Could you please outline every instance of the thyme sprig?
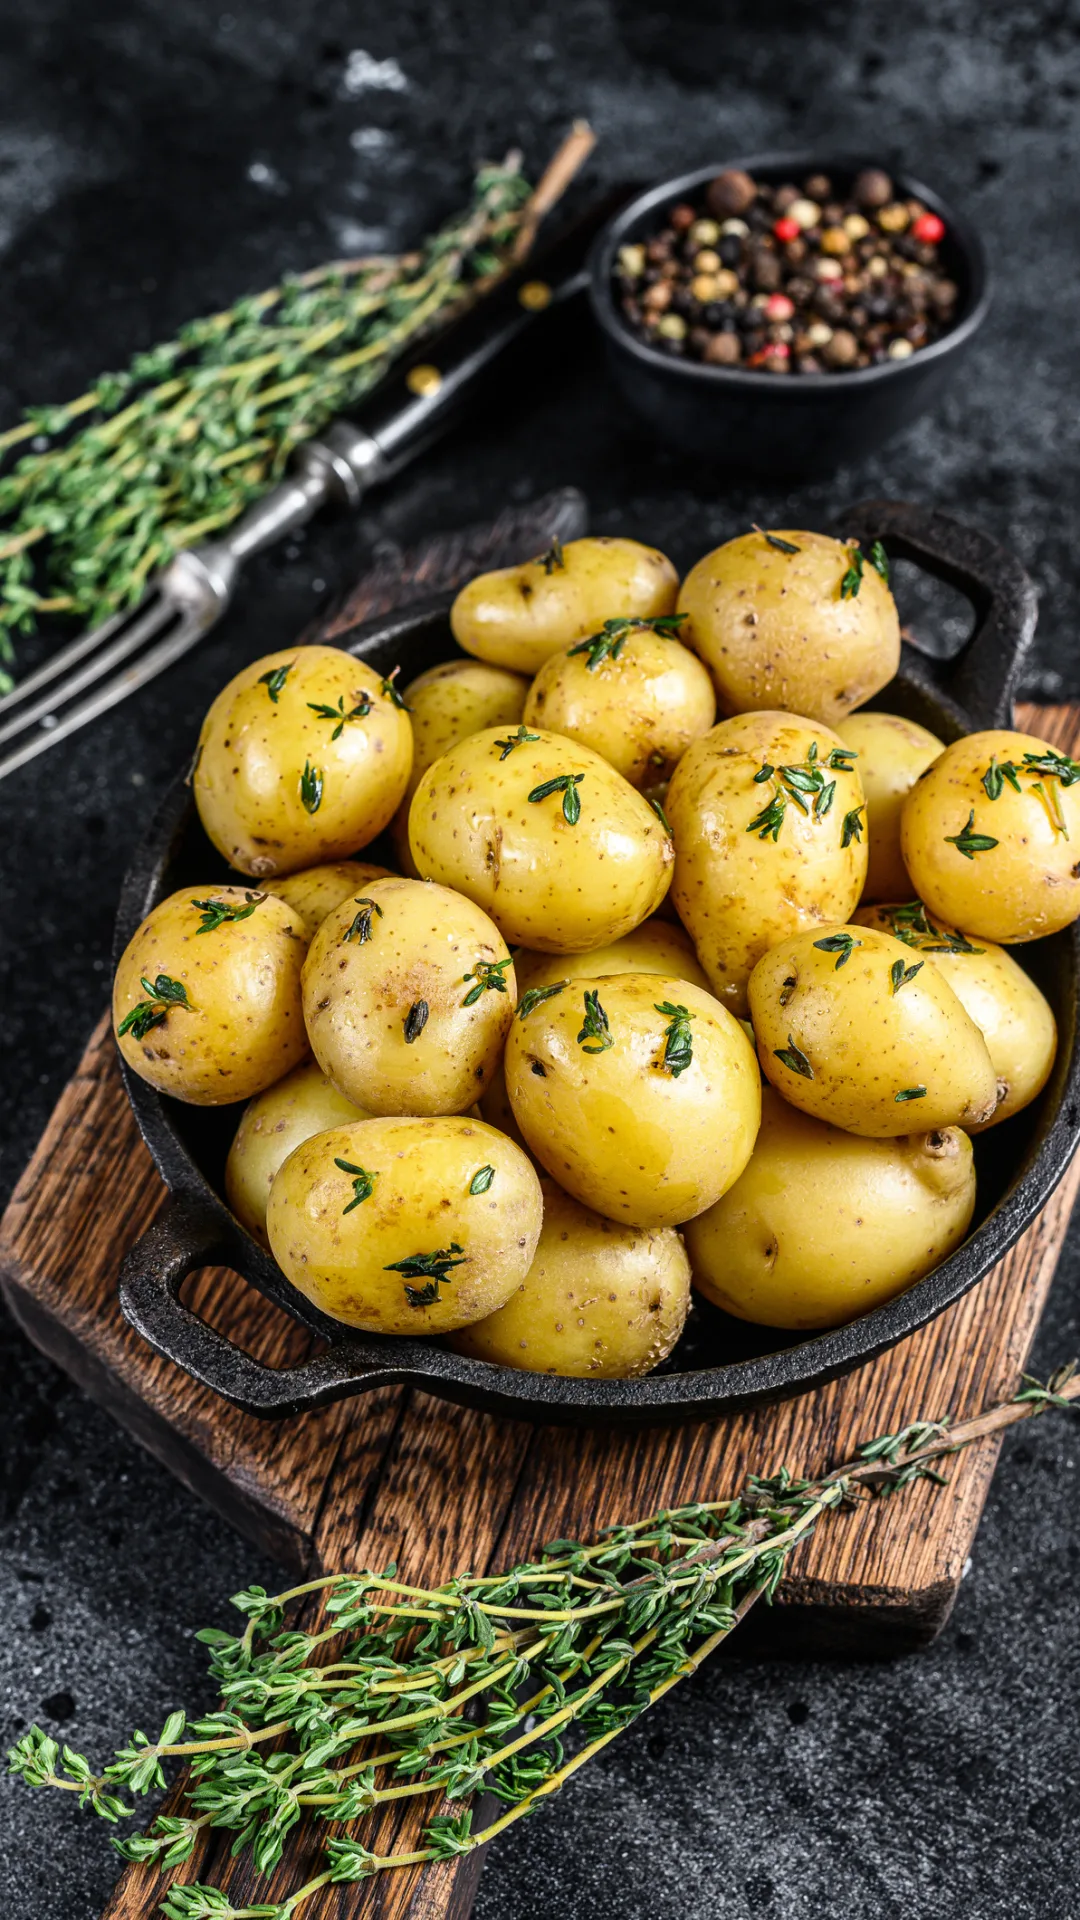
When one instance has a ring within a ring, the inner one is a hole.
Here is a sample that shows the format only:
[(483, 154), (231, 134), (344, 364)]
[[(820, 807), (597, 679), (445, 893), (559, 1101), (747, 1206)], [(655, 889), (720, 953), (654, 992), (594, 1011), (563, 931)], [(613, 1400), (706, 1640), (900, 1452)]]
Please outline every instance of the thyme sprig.
[(570, 647), (567, 656), (587, 655), (586, 670), (592, 673), (607, 660), (617, 661), (627, 640), (633, 632), (645, 630), (669, 637), (677, 637), (680, 625), (688, 617), (684, 612), (671, 615), (645, 618), (620, 617), (606, 619), (599, 632)]
[(842, 931), (813, 942), (814, 947), (829, 954), (835, 953), (837, 957), (835, 962), (834, 971), (838, 971), (849, 961), (854, 950), (862, 946), (862, 942), (846, 931)]
[(826, 781), (825, 771), (848, 773), (858, 755), (855, 750), (839, 747), (831, 749), (828, 755), (820, 759), (817, 741), (812, 741), (805, 762), (777, 767), (765, 761), (753, 777), (753, 785), (773, 780), (773, 792), (770, 799), (744, 830), (763, 839), (770, 838), (777, 843), (789, 802), (816, 822), (827, 816), (835, 798), (836, 780)]
[(141, 1042), (151, 1030), (165, 1023), (170, 1009), (177, 1006), (192, 1010), (184, 984), (160, 972), (153, 981), (144, 976), (140, 976), (140, 983), (147, 997), (128, 1012), (117, 1027), (117, 1037), (124, 1037), (129, 1033), (136, 1042)]
[(347, 942), (367, 943), (373, 938), (373, 916), (383, 917), (383, 908), (369, 896), (355, 897), (353, 903), (360, 909), (344, 933), (343, 940)]
[[(293, 1920), (322, 1888), (473, 1851), (536, 1810), (626, 1727), (700, 1666), (758, 1603), (774, 1595), (794, 1551), (831, 1517), (862, 1497), (896, 1495), (919, 1481), (941, 1484), (944, 1460), (1009, 1425), (1074, 1405), (1080, 1390), (1074, 1362), (1043, 1383), (1025, 1378), (1016, 1396), (962, 1422), (921, 1419), (858, 1447), (850, 1460), (816, 1477), (750, 1475), (738, 1496), (663, 1509), (642, 1521), (611, 1527), (593, 1541), (553, 1540), (532, 1560), (504, 1572), (461, 1576), (430, 1589), (400, 1579), (396, 1568), (321, 1576), (273, 1596), (256, 1586), (233, 1597), (246, 1622), (243, 1632), (202, 1631), (223, 1706), (191, 1725), (176, 1711), (153, 1742), (141, 1731), (96, 1775), (86, 1757), (33, 1727), (9, 1750), (9, 1771), (29, 1786), (58, 1788), (113, 1826), (164, 1781), (164, 1761), (189, 1762), (187, 1809), (153, 1820), (148, 1831), (112, 1842), (125, 1859), (172, 1868), (190, 1860), (204, 1829), (225, 1830), (262, 1874), (276, 1867), (301, 1820), (333, 1822), (338, 1831), (324, 1841), (322, 1868), (279, 1902), (239, 1907), (210, 1885), (172, 1885), (161, 1906), (168, 1920)], [(389, 1801), (429, 1800), (433, 1810), (412, 1850), (378, 1855), (340, 1827), (353, 1827)], [(322, 1614), (307, 1631), (285, 1625), (288, 1610), (317, 1595)], [(469, 1800), (493, 1790), (505, 1810), (478, 1827)], [(454, 1249), (398, 1263), (394, 1271), (453, 1261)]]
[(192, 899), (191, 904), (203, 916), (196, 931), (197, 935), (215, 931), (224, 924), (238, 922), (250, 917), (267, 896), (263, 892), (245, 891), (245, 905), (241, 906), (214, 898), (200, 900)]
[(922, 902), (915, 901), (883, 909), (888, 914), (890, 931), (906, 945), (928, 953), (941, 952), (981, 955), (985, 950), (973, 945), (963, 934), (931, 921)]
[(334, 1161), (335, 1166), (352, 1178), (353, 1190), (353, 1198), (342, 1210), (343, 1217), (352, 1211), (372, 1196), (378, 1174), (367, 1170), (358, 1165), (336, 1157)]
[(692, 1065), (692, 1035), (690, 1023), (695, 1016), (683, 1004), (665, 1003), (654, 1003), (656, 1011), (667, 1019), (668, 1025), (665, 1031), (665, 1042), (661, 1067), (676, 1079)]
[(537, 742), (542, 736), (529, 732), (522, 723), (518, 728), (516, 734), (503, 738), (497, 738), (494, 744), (501, 749), (499, 756), (500, 762), (504, 761), (515, 748), (523, 744)]
[[(102, 375), (86, 393), (64, 405), (26, 409), (21, 423), (0, 436), (0, 456), (17, 455), (0, 480), (0, 661), (13, 660), (13, 635), (33, 633), (42, 616), (59, 613), (94, 623), (137, 601), (151, 574), (184, 548), (221, 532), (280, 477), (292, 448), (357, 403), (408, 348), (500, 278), (515, 263), (516, 242), (532, 238), (529, 190), (516, 155), (476, 173), (470, 205), (413, 252), (333, 262), (185, 326), (174, 339), (136, 356), (123, 372)], [(0, 673), (0, 692), (10, 685), (10, 675)]]
[(487, 990), (505, 994), (509, 991), (503, 971), (512, 965), (512, 956), (508, 955), (505, 959), (498, 962), (478, 961), (474, 969), (463, 976), (463, 983), (475, 982), (462, 1002), (463, 1007), (468, 1007), (476, 1003)]
[(567, 824), (576, 825), (580, 817), (581, 805), (577, 786), (586, 776), (583, 772), (576, 774), (563, 774), (555, 776), (532, 789), (527, 796), (529, 802), (538, 803), (556, 793), (562, 793), (562, 812)]
[(330, 737), (331, 742), (336, 742), (348, 722), (365, 718), (370, 714), (373, 708), (373, 701), (369, 692), (363, 690), (350, 710), (346, 711), (344, 707), (344, 696), (340, 694), (336, 704), (307, 702), (307, 706), (317, 717), (327, 719), (336, 723)]
[(995, 838), (974, 831), (974, 810), (972, 807), (965, 825), (956, 835), (944, 836), (946, 843), (955, 845), (958, 852), (970, 861), (974, 859), (975, 853), (993, 850), (999, 843)]
[(517, 1009), (518, 1018), (524, 1020), (538, 1006), (561, 993), (570, 981), (564, 980), (550, 985), (530, 988), (526, 990)]
[(599, 1001), (599, 989), (585, 989), (584, 994), (584, 1013), (583, 1024), (577, 1036), (578, 1042), (586, 1054), (598, 1054), (611, 1048), (614, 1043), (607, 1014)]
[[(386, 1266), (384, 1271), (400, 1273), (406, 1283), (404, 1288), (408, 1304), (414, 1307), (421, 1307), (436, 1303), (439, 1298), (439, 1285), (447, 1279), (451, 1270), (461, 1264), (468, 1258), (460, 1244), (452, 1242), (448, 1248), (429, 1253), (418, 1253)], [(420, 1289), (409, 1286), (407, 1281), (421, 1277), (428, 1283)]]

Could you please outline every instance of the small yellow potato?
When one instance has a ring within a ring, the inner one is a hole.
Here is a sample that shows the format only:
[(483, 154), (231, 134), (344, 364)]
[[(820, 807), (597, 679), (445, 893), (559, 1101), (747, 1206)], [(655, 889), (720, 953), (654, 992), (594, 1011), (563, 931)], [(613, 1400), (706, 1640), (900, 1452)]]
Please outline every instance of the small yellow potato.
[(903, 802), (920, 774), (944, 751), (944, 743), (928, 730), (898, 715), (861, 711), (849, 716), (836, 728), (841, 740), (858, 754), (857, 767), (866, 801), (868, 864), (863, 897), (870, 901), (887, 901), (908, 896), (912, 890), (900, 847), (900, 824)]
[(394, 877), (386, 867), (357, 861), (341, 861), (304, 869), (280, 879), (264, 882), (262, 890), (285, 901), (303, 919), (309, 935), (313, 935), (322, 921), (333, 909), (377, 879)]
[(888, 933), (857, 925), (797, 935), (773, 948), (755, 967), (749, 986), (750, 1013), (762, 1069), (785, 1098), (802, 1111), (856, 1134), (877, 1139), (953, 1126), (978, 1127), (991, 1119), (998, 1101), (997, 1078), (985, 1040), (942, 973)]
[(551, 1176), (579, 1202), (620, 1223), (651, 1228), (679, 1225), (705, 1209), (738, 1177), (750, 1154), (760, 1119), (760, 1082), (751, 1044), (736, 1020), (706, 992), (678, 977), (653, 974), (622, 974), (540, 989), (522, 1003), (507, 1043), (504, 1065), (509, 1102), (530, 1150)]
[(477, 732), (497, 726), (516, 727), (521, 720), (529, 683), (525, 677), (476, 660), (459, 658), (436, 665), (408, 684), (403, 695), (410, 710), (414, 741), (413, 769), (391, 828), (396, 854), (403, 873), (418, 879), (409, 844), (408, 821), (410, 803), (423, 772), (461, 739)]
[(671, 837), (649, 804), (598, 754), (557, 734), (486, 730), (460, 742), (424, 773), (411, 805), (409, 838), (419, 873), (471, 898), (489, 914), (507, 941), (550, 953), (581, 951), (606, 945), (632, 930), (656, 910), (667, 890), (675, 857)]
[(532, 677), (550, 656), (596, 632), (609, 617), (648, 619), (673, 613), (679, 581), (672, 563), (657, 550), (627, 538), (587, 537), (551, 548), (546, 554), (525, 564), (477, 575), (457, 596), (449, 616), (454, 637), (466, 654)]
[(487, 1316), (505, 1303), (529, 1271), (539, 1237), (543, 1207), (539, 1178), (527, 1156), (506, 1137), (477, 1119), (458, 1117), (371, 1118), (314, 1135), (295, 1148), (272, 1181), (266, 1224), (273, 1255), (291, 1283), (329, 1317), (367, 1331), (400, 1335), (443, 1334)]
[(998, 1124), (1036, 1099), (1047, 1081), (1056, 1055), (1057, 1033), (1054, 1014), (1038, 986), (1006, 950), (987, 941), (976, 944), (951, 929), (932, 923), (919, 902), (859, 908), (854, 922), (887, 931), (915, 951), (919, 958), (930, 957), (983, 1035), (998, 1079), (998, 1104), (989, 1120), (971, 1131)]
[(1048, 935), (1071, 923), (1080, 913), (1080, 766), (1037, 737), (1014, 731), (992, 730), (966, 736), (950, 745), (917, 782), (904, 804), (901, 827), (903, 857), (915, 891), (932, 914), (969, 935), (1008, 945)]
[(686, 1233), (695, 1286), (710, 1302), (740, 1319), (771, 1327), (810, 1330), (842, 1325), (874, 1309), (925, 1276), (958, 1246), (970, 1225), (976, 1198), (972, 1146), (965, 1133), (954, 1127), (886, 1139), (864, 1140), (798, 1111), (767, 1087), (763, 1093), (761, 1131), (746, 1171), (713, 1208), (689, 1224)]
[(506, 1304), (491, 1315), (452, 1336), (450, 1343), (457, 1352), (495, 1364), (568, 1377), (635, 1378), (650, 1372), (670, 1354), (683, 1329), (690, 1300), (690, 1268), (681, 1235), (671, 1228), (651, 1230), (622, 1226), (580, 1205), (549, 1179), (543, 1179), (544, 1220), (532, 1267)]
[(746, 983), (756, 962), (771, 946), (800, 930), (847, 920), (860, 898), (866, 869), (865, 802), (853, 754), (831, 730), (787, 713), (748, 714), (721, 723), (687, 750), (669, 785), (666, 810), (675, 837), (676, 863), (671, 896), (717, 997), (735, 1014), (746, 1015)]
[(226, 1161), (225, 1194), (233, 1214), (255, 1239), (268, 1246), (265, 1223), (270, 1187), (279, 1167), (298, 1144), (317, 1133), (370, 1116), (340, 1095), (313, 1061), (306, 1061), (254, 1099), (246, 1106)]
[(301, 918), (287, 903), (241, 887), (192, 885), (161, 901), (137, 929), (119, 962), (113, 986), (113, 1021), (121, 1054), (133, 1070), (160, 1092), (194, 1105), (215, 1106), (249, 1099), (280, 1079), (309, 1052), (301, 1005), (301, 972), (307, 947), (307, 931)]
[(517, 1000), (515, 976), (508, 950), (492, 920), (467, 897), (428, 882), (391, 878), (375, 882), (328, 915), (313, 938), (303, 972), (304, 1015), (311, 1044), (322, 1070), (344, 1096), (373, 1115), (460, 1114), (477, 1100), (497, 1068)]
[(782, 709), (834, 726), (883, 687), (896, 674), (900, 657), (900, 627), (893, 595), (869, 557), (846, 543), (805, 530), (770, 534), (755, 530), (723, 545), (700, 560), (683, 581), (678, 606), (689, 616), (681, 637), (700, 655), (712, 674), (722, 714)]
[(268, 878), (344, 858), (366, 845), (391, 821), (404, 793), (412, 762), (412, 728), (393, 683), (343, 650), (322, 645), (300, 645), (263, 657), (238, 673), (215, 699), (202, 725), (191, 780), (200, 820), (213, 845), (242, 873)]
[(654, 917), (611, 944), (585, 953), (554, 955), (518, 949), (514, 961), (519, 997), (532, 987), (547, 986), (562, 981), (624, 973), (660, 973), (691, 982), (711, 994), (709, 981), (698, 961), (691, 940), (681, 926)]
[(526, 726), (541, 726), (591, 746), (640, 791), (666, 782), (691, 741), (705, 735), (716, 720), (716, 702), (711, 680), (702, 663), (671, 633), (610, 619), (598, 634), (550, 657), (537, 673), (524, 708)]

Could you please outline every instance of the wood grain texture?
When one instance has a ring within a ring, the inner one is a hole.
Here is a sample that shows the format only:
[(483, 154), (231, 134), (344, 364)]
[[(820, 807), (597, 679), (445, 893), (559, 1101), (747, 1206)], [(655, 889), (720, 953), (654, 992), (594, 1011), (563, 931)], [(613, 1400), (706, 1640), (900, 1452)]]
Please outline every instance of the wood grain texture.
[[(435, 1582), (467, 1566), (480, 1570), (531, 1555), (547, 1537), (580, 1535), (663, 1504), (731, 1492), (749, 1467), (820, 1469), (845, 1456), (859, 1440), (923, 1414), (961, 1416), (1013, 1389), (1033, 1338), (1080, 1179), (1080, 1161), (1070, 1170), (1034, 1226), (985, 1281), (937, 1321), (879, 1360), (809, 1396), (709, 1424), (640, 1433), (538, 1429), (458, 1408), (405, 1388), (387, 1389), (285, 1422), (264, 1423), (227, 1406), (144, 1346), (119, 1315), (114, 1283), (122, 1255), (158, 1214), (166, 1197), (124, 1097), (105, 1020), (60, 1101), (0, 1228), (0, 1277), (10, 1308), (29, 1334), (194, 1490), (295, 1571), (357, 1567), (398, 1559), (407, 1577)], [(911, 1649), (932, 1637), (948, 1616), (998, 1454), (990, 1440), (953, 1463), (947, 1488), (918, 1485), (899, 1503), (868, 1503), (832, 1522), (798, 1553), (775, 1608), (752, 1615), (752, 1632), (775, 1648), (870, 1654)], [(324, 1894), (304, 1911), (308, 1919), (465, 1920), (481, 1865), (476, 1857)], [(212, 1269), (194, 1279), (188, 1301), (271, 1366), (296, 1365), (307, 1353), (309, 1337), (230, 1273)], [(316, 1836), (268, 1883), (213, 1839), (180, 1878), (205, 1877), (238, 1897), (265, 1901), (293, 1890), (316, 1866)], [(158, 1876), (130, 1868), (116, 1889), (105, 1920), (150, 1920), (163, 1894)], [(1066, 748), (1080, 739), (1080, 713), (1059, 709), (1020, 709), (1017, 723)], [(410, 1846), (418, 1817), (405, 1803), (364, 1836), (381, 1851)], [(347, 619), (362, 618), (355, 595)]]

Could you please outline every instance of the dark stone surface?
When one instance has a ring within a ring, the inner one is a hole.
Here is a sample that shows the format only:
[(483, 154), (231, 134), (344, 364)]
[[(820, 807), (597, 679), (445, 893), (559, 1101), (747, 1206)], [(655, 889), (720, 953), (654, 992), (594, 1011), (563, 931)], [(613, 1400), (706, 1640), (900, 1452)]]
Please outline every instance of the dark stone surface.
[[(700, 0), (667, 13), (630, 0), (504, 10), (462, 0), (383, 7), (367, 1), (41, 0), (33, 7), (0, 7), (0, 411), (66, 396), (193, 314), (333, 254), (407, 240), (460, 201), (471, 159), (521, 141), (535, 166), (578, 111), (602, 134), (596, 174), (650, 176), (781, 143), (859, 146), (898, 157), (963, 203), (983, 226), (999, 271), (999, 295), (962, 392), (870, 464), (799, 492), (740, 490), (650, 444), (615, 407), (597, 354), (584, 338), (557, 376), (523, 385), (516, 408), (475, 423), (369, 508), (360, 523), (329, 526), (255, 568), (234, 615), (193, 660), (63, 751), (1, 788), (4, 1060), (0, 1182), (10, 1188), (104, 1001), (113, 901), (140, 822), (185, 752), (211, 693), (247, 656), (286, 642), (325, 591), (349, 578), (379, 541), (403, 541), (566, 481), (589, 491), (596, 528), (652, 538), (683, 564), (751, 520), (819, 524), (845, 499), (883, 492), (933, 502), (1013, 543), (1043, 590), (1041, 683), (1080, 693), (1074, 614), (1080, 428), (1075, 407), (1076, 179), (1080, 17), (1072, 4), (982, 9), (969, 0), (801, 8), (791, 0)], [(1078, 1863), (1076, 1431), (1047, 1419), (1009, 1443), (952, 1625), (921, 1659), (869, 1668), (718, 1662), (610, 1751), (549, 1813), (499, 1846), (482, 1882), (478, 1919), (847, 1915), (849, 1920), (1024, 1920), (1070, 1910)], [(272, 1574), (3, 1323), (0, 1436), (0, 1737), (36, 1718), (95, 1755), (177, 1702), (207, 1700), (193, 1628), (224, 1616), (225, 1595)], [(0, 1798), (0, 1911), (29, 1920), (92, 1920), (114, 1875), (104, 1831), (63, 1805), (7, 1787)], [(1039, 1347), (1046, 1364), (1074, 1351), (1080, 1239), (1073, 1237)], [(922, 631), (959, 632), (955, 610), (932, 598), (921, 605)]]

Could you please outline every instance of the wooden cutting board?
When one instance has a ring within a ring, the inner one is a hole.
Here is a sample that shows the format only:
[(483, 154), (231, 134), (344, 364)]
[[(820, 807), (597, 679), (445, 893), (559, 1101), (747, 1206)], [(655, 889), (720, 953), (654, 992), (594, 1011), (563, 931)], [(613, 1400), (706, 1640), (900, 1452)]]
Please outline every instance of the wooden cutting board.
[[(389, 1388), (281, 1423), (264, 1423), (225, 1404), (147, 1348), (119, 1316), (114, 1283), (122, 1256), (159, 1213), (166, 1197), (124, 1096), (105, 1018), (62, 1096), (0, 1227), (0, 1279), (9, 1307), (26, 1333), (192, 1489), (291, 1572), (355, 1568), (398, 1559), (406, 1578), (436, 1583), (467, 1566), (479, 1571), (532, 1556), (543, 1541), (639, 1517), (657, 1506), (732, 1492), (749, 1469), (820, 1471), (878, 1432), (895, 1430), (916, 1415), (964, 1415), (1014, 1390), (1034, 1335), (1080, 1180), (1079, 1159), (1028, 1233), (983, 1282), (930, 1326), (872, 1364), (804, 1398), (707, 1424), (635, 1433), (536, 1428), (449, 1405), (406, 1387)], [(830, 1523), (798, 1554), (773, 1610), (758, 1608), (743, 1632), (781, 1651), (880, 1654), (913, 1650), (931, 1639), (948, 1616), (971, 1546), (998, 1452), (989, 1439), (952, 1464), (947, 1488), (919, 1485), (897, 1501), (866, 1504)], [(464, 1920), (482, 1863), (471, 1857), (329, 1891), (304, 1908), (304, 1919)], [(455, 583), (521, 539), (527, 515), (463, 542), (437, 542), (387, 561), (352, 594), (335, 632), (391, 604)], [(195, 1275), (188, 1302), (265, 1363), (285, 1368), (308, 1357), (311, 1337), (227, 1271)], [(313, 1870), (315, 1840), (267, 1882), (213, 1838), (178, 1878), (209, 1880), (239, 1904), (283, 1898)], [(151, 1920), (167, 1883), (144, 1869), (128, 1869), (119, 1883), (104, 1920)], [(1080, 742), (1080, 708), (1023, 708), (1018, 723), (1072, 752)], [(410, 1814), (393, 1811), (363, 1835), (380, 1853), (410, 1845)]]

